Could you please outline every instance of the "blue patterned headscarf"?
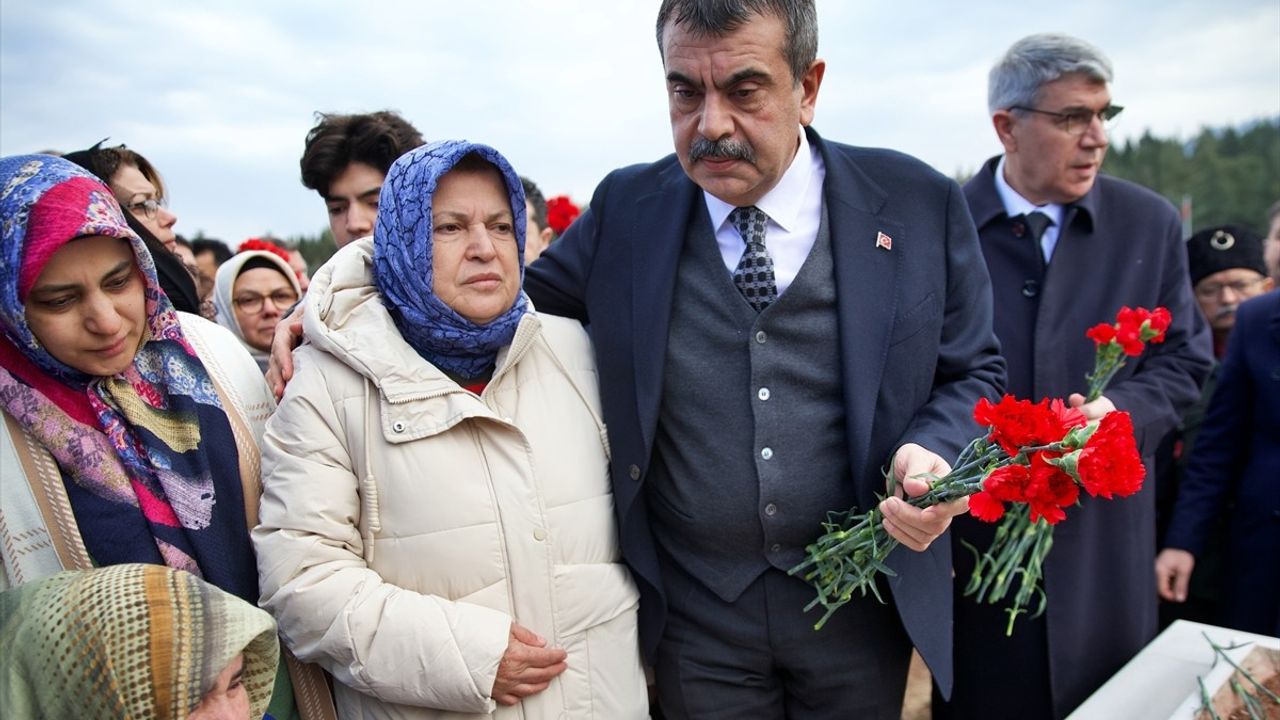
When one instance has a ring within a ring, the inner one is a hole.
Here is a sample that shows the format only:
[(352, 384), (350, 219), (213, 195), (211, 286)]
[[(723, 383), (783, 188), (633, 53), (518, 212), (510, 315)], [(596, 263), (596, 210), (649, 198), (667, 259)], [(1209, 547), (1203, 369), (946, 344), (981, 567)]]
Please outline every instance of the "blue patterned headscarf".
[[(130, 229), (109, 187), (80, 167), (59, 157), (33, 155), (0, 158), (0, 371), (0, 408), (42, 445), (58, 463), (83, 543), (97, 566), (139, 561), (187, 570), (250, 602), (256, 601), (258, 588), (252, 549), (247, 532), (237, 444), (229, 421), (207, 369), (183, 333), (178, 315), (160, 287), (152, 257), (141, 238)], [(25, 294), (55, 251), (75, 238), (98, 235), (118, 238), (129, 242), (144, 290), (147, 329), (130, 365), (113, 377), (90, 376), (59, 361), (37, 338), (26, 321)]]
[(424, 145), (400, 157), (390, 168), (382, 188), (374, 237), (374, 281), (403, 337), (418, 353), (437, 367), (465, 379), (481, 377), (494, 366), (498, 352), (511, 343), (521, 317), (528, 311), (529, 301), (521, 292), (509, 310), (483, 326), (468, 320), (444, 303), (433, 291), (433, 243), (432, 200), (440, 178), (472, 152), (494, 165), (503, 178), (509, 195), (516, 234), (522, 282), (526, 215), (523, 185), (507, 160), (492, 147), (461, 140), (449, 140)]

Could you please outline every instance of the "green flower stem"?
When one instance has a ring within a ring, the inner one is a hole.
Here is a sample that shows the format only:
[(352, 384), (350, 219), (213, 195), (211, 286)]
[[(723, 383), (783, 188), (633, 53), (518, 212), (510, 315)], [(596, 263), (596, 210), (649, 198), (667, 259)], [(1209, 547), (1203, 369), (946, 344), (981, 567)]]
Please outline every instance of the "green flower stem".
[(1113, 341), (1106, 346), (1099, 348), (1097, 355), (1093, 372), (1086, 375), (1088, 383), (1088, 391), (1086, 395), (1086, 402), (1091, 402), (1101, 396), (1103, 392), (1117, 373), (1125, 364), (1125, 355), (1119, 345)]
[(1212, 720), (1221, 720), (1220, 717), (1213, 708), (1211, 698), (1204, 684), (1203, 677), (1197, 675), (1197, 680), (1200, 692), (1202, 704), (1200, 710), (1207, 713)]
[(1255, 679), (1253, 675), (1239, 665), (1227, 655), (1227, 651), (1241, 647), (1240, 645), (1226, 646), (1222, 646), (1215, 643), (1207, 634), (1202, 632), (1202, 635), (1214, 650), (1216, 655), (1221, 657), (1246, 679), (1275, 703), (1280, 705), (1280, 697)]
[(1052, 526), (1042, 519), (1031, 523), (1028, 506), (1018, 505), (1011, 508), (1001, 520), (992, 543), (987, 552), (981, 554), (971, 545), (965, 544), (975, 557), (975, 566), (964, 591), (964, 596), (974, 596), (978, 603), (996, 604), (1004, 600), (1017, 581), (1017, 588), (1007, 612), (1010, 618), (1005, 632), (1010, 635), (1017, 616), (1028, 612), (1034, 598), (1040, 600), (1031, 617), (1042, 615), (1046, 604), (1046, 598), (1040, 586), (1043, 563), (1052, 546)]
[(1257, 697), (1250, 693), (1233, 677), (1230, 680), (1229, 684), (1233, 692), (1241, 702), (1249, 716), (1250, 720), (1266, 720), (1266, 711)]
[[(833, 613), (852, 599), (855, 593), (864, 596), (871, 595), (883, 602), (877, 581), (880, 574), (893, 577), (894, 573), (886, 563), (887, 557), (901, 544), (884, 530), (882, 513), (877, 509), (860, 514), (852, 509), (844, 513), (831, 513), (822, 525), (825, 533), (806, 548), (806, 558), (787, 572), (798, 575), (815, 586), (818, 595), (804, 610), (822, 606), (826, 612), (814, 626), (820, 630)], [(991, 469), (1013, 461), (1000, 448), (979, 438), (970, 443), (959, 455), (956, 467), (944, 477), (932, 479), (929, 490), (916, 497), (907, 497), (903, 500), (916, 508), (924, 508), (966, 497), (980, 490), (982, 480)], [(896, 484), (890, 477), (887, 486), (894, 493)]]

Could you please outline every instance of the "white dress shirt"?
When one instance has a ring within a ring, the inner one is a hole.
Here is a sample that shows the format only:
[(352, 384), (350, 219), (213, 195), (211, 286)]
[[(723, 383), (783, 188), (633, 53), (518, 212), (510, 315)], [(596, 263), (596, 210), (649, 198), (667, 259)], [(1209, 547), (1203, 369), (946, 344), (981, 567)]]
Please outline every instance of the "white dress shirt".
[[(757, 202), (756, 206), (769, 216), (764, 242), (774, 264), (775, 279), (779, 296), (789, 287), (812, 249), (820, 224), (825, 166), (818, 150), (809, 144), (804, 130), (799, 128), (800, 143), (793, 162), (776, 185)], [(735, 207), (704, 191), (706, 205), (724, 263), (731, 274), (737, 267), (745, 249), (745, 242), (735, 226), (727, 219)]]
[(995, 187), (1008, 215), (1014, 217), (1038, 211), (1049, 217), (1052, 221), (1041, 237), (1041, 248), (1046, 264), (1050, 261), (1058, 239), (1065, 208), (1061, 204), (1051, 203), (1037, 206), (1022, 196), (1010, 186), (1005, 178), (1005, 157), (1002, 155), (995, 170)]

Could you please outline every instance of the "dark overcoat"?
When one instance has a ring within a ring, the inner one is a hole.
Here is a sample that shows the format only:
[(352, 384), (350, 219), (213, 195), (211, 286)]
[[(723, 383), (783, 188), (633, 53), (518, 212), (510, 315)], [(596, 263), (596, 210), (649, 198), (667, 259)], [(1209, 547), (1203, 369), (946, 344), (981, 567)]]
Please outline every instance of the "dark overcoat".
[[(835, 269), (841, 367), (851, 475), (861, 509), (873, 508), (884, 485), (881, 469), (898, 445), (913, 441), (951, 460), (977, 429), (970, 418), (975, 400), (999, 394), (1005, 374), (992, 331), (990, 287), (971, 220), (958, 185), (916, 160), (892, 151), (856, 148), (822, 140), (810, 129), (809, 140), (820, 150), (826, 169), (824, 191)], [(611, 472), (623, 552), (641, 589), (641, 644), (650, 659), (665, 621), (666, 605), (642, 487), (650, 467), (659, 410), (676, 271), (691, 211), (703, 211), (696, 187), (674, 157), (614, 171), (601, 183), (584, 215), (527, 270), (525, 287), (539, 311), (579, 318), (589, 324), (597, 355), (604, 416), (612, 449)], [(903, 625), (945, 692), (951, 685), (951, 563), (949, 543), (941, 540), (924, 553), (896, 551), (888, 562), (899, 574), (888, 584)]]
[[(1130, 412), (1145, 466), (1152, 467), (1156, 446), (1196, 397), (1211, 365), (1211, 338), (1191, 292), (1179, 219), (1171, 204), (1155, 193), (1128, 182), (1100, 174), (1089, 193), (1066, 207), (1059, 239), (1048, 266), (1041, 261), (1040, 248), (1018, 221), (1008, 218), (993, 181), (998, 159), (994, 158), (964, 187), (993, 284), (996, 330), (1008, 368), (1008, 391), (1021, 399), (1062, 398), (1086, 391), (1085, 375), (1093, 368), (1095, 347), (1084, 333), (1096, 323), (1113, 322), (1120, 307), (1168, 307), (1173, 318), (1166, 340), (1127, 362), (1105, 393), (1118, 409)], [(952, 530), (957, 567), (955, 717), (1003, 717), (1001, 707), (1017, 717), (1064, 717), (1155, 636), (1157, 599), (1154, 580), (1154, 481), (1130, 498), (1105, 501), (1084, 498), (1055, 529), (1053, 549), (1044, 567), (1048, 609), (1037, 623), (1020, 617), (1011, 638), (1004, 638), (1007, 616), (960, 596), (974, 563), (962, 541), (986, 548), (993, 528), (968, 517), (958, 518)]]

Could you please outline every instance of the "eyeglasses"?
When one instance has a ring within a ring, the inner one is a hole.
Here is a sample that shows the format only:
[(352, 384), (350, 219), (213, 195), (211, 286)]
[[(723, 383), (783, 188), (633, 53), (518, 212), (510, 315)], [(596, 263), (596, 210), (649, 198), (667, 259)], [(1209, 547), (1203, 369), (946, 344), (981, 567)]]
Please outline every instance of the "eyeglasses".
[(1022, 106), (1011, 106), (1009, 109), (1046, 115), (1054, 119), (1055, 124), (1069, 134), (1074, 135), (1082, 135), (1087, 131), (1095, 118), (1099, 119), (1107, 130), (1114, 126), (1114, 121), (1124, 108), (1118, 105), (1108, 105), (1100, 110), (1079, 109), (1066, 112), (1057, 112)]
[(154, 219), (161, 207), (163, 207), (163, 202), (155, 199), (148, 199), (126, 205), (124, 209), (136, 214), (141, 214), (150, 219)]
[(1224, 283), (1212, 283), (1197, 285), (1194, 290), (1196, 297), (1207, 300), (1219, 297), (1224, 289), (1230, 289), (1238, 296), (1248, 295), (1252, 289), (1265, 280), (1264, 276), (1251, 279), (1240, 280)]
[(269, 299), (277, 310), (285, 310), (298, 300), (298, 295), (291, 290), (282, 289), (265, 296), (257, 293), (245, 293), (234, 298), (234, 302), (237, 308), (244, 312), (252, 314), (260, 312), (263, 308), (265, 301)]

